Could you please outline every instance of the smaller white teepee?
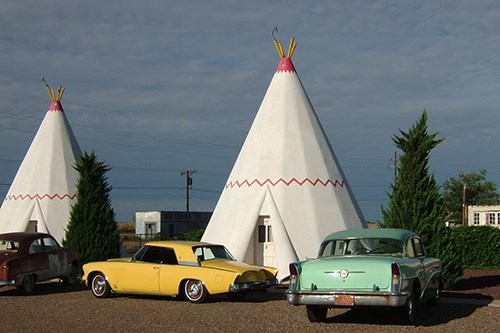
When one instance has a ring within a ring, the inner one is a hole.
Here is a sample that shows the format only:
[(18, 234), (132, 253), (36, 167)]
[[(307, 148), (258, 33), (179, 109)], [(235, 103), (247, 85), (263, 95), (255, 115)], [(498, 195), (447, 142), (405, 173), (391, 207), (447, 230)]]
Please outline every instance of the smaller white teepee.
[(56, 95), (53, 89), (47, 87), (51, 100), (51, 104), (12, 183), (7, 195), (0, 208), (0, 232), (27, 231), (45, 232), (51, 234), (60, 242), (64, 237), (70, 214), (71, 207), (76, 201), (76, 185), (79, 175), (73, 167), (81, 154), (80, 149), (60, 103), (65, 88), (60, 86)]

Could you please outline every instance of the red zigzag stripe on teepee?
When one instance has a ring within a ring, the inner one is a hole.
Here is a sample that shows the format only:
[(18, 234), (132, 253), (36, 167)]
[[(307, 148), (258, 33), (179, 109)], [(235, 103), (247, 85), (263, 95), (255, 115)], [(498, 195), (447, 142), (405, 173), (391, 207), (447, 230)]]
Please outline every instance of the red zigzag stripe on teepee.
[(307, 183), (315, 186), (319, 184), (324, 186), (323, 187), (330, 185), (337, 187), (337, 186), (344, 187), (344, 180), (339, 181), (337, 180), (333, 181), (329, 179), (324, 181), (318, 178), (314, 181), (308, 178), (303, 179), (305, 180), (300, 181), (295, 178), (293, 178), (288, 181), (280, 177), (277, 181), (273, 181), (268, 178), (262, 182), (257, 179), (252, 180), (254, 181), (245, 180), (241, 182), (239, 181), (232, 181), (226, 184), (225, 188), (232, 188), (236, 187), (240, 188), (245, 185), (249, 187), (256, 185), (261, 187), (267, 184), (273, 186), (273, 187), (281, 183), (287, 186), (289, 186), (294, 183), (300, 186), (302, 186)]
[(27, 199), (32, 200), (37, 198), (41, 200), (45, 199), (49, 199), (52, 200), (56, 198), (62, 200), (66, 198), (70, 199), (71, 200), (75, 199), (77, 196), (76, 194), (71, 195), (67, 194), (61, 195), (57, 194), (51, 195), (47, 194), (41, 195), (37, 194), (33, 195), (28, 194), (24, 195), (20, 194), (22, 195), (10, 195), (5, 198), (5, 201), (12, 200), (23, 200)]

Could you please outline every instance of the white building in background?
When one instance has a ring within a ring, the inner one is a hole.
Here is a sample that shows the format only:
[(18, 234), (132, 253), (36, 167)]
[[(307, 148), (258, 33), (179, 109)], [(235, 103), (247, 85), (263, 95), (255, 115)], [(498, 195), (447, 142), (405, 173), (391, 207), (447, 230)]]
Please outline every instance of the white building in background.
[(490, 226), (495, 227), (500, 229), (500, 205), (471, 205), (467, 207), (467, 226)]
[(162, 239), (171, 238), (183, 235), (188, 232), (205, 229), (212, 214), (211, 212), (194, 212), (172, 211), (144, 211), (144, 212), (135, 212), (135, 234), (144, 239), (150, 239), (154, 237), (161, 237)]

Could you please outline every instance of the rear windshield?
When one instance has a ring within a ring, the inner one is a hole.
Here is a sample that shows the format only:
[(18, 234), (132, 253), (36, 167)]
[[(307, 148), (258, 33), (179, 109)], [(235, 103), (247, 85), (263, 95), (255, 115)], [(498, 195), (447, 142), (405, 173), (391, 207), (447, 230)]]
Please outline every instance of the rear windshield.
[(18, 252), (19, 248), (19, 242), (10, 240), (0, 240), (0, 252), (14, 252), (14, 253)]
[(194, 247), (193, 251), (199, 261), (202, 261), (215, 259), (219, 259), (234, 260), (234, 259), (224, 246), (217, 246), (212, 245), (208, 246), (204, 246)]
[(354, 239), (345, 239), (329, 240), (322, 243), (319, 253), (319, 257), (352, 255), (379, 255), (404, 256), (404, 244), (400, 240), (385, 238), (356, 238)]

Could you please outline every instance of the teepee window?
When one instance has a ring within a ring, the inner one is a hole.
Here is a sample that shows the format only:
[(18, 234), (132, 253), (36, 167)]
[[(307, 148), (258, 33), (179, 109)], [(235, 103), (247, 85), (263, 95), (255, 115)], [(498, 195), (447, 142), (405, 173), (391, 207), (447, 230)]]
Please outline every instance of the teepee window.
[(272, 231), (272, 230), (270, 225), (259, 225), (258, 228), (258, 242), (261, 243), (269, 242), (273, 242)]

